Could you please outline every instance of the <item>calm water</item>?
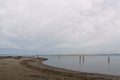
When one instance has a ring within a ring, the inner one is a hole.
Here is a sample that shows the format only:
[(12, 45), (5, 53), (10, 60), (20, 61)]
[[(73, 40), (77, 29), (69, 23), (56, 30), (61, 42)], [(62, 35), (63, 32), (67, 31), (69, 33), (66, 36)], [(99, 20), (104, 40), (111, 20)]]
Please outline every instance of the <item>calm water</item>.
[(62, 68), (73, 70), (85, 72), (98, 73), (106, 74), (115, 75), (120, 75), (120, 56), (43, 56), (49, 59), (46, 61), (42, 63), (44, 63), (51, 66)]

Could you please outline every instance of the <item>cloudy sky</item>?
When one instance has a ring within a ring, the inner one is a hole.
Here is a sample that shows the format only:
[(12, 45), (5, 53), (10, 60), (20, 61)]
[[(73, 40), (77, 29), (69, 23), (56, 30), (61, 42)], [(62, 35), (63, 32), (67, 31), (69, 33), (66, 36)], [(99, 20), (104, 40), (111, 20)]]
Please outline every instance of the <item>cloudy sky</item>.
[(41, 53), (71, 53), (92, 52), (120, 52), (120, 4), (120, 0), (0, 0), (0, 52), (2, 52), (7, 51), (5, 52), (23, 51), (21, 52), (28, 51), (34, 53), (36, 50)]

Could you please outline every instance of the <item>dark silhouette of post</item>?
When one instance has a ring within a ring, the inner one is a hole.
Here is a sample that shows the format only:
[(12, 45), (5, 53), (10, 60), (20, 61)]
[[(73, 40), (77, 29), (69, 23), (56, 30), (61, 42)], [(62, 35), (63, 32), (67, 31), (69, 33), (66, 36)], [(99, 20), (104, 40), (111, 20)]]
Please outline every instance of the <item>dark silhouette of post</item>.
[(36, 58), (39, 59), (39, 55), (37, 53)]
[(110, 56), (108, 56), (108, 71), (110, 71)]
[(84, 62), (84, 55), (83, 57), (83, 64)]
[(79, 64), (81, 64), (81, 56), (79, 56)]
[(110, 56), (108, 56), (108, 64), (110, 64)]
[(58, 55), (58, 59), (60, 59), (60, 55)]
[(85, 65), (84, 64), (85, 58), (86, 57), (82, 56), (82, 63), (83, 61), (82, 65), (82, 69), (84, 72), (84, 67)]

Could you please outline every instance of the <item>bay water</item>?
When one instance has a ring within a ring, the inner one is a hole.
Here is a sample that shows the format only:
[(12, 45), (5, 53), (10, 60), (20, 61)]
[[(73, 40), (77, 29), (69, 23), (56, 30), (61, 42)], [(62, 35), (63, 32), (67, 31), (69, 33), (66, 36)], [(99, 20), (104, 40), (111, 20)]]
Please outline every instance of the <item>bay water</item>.
[(120, 56), (59, 56), (61, 55), (55, 56), (56, 55), (52, 56), (42, 56), (49, 59), (48, 60), (43, 62), (45, 64), (55, 67), (67, 69), (72, 70), (83, 72), (96, 73), (104, 74), (113, 75), (118, 75), (119, 77), (120, 73)]

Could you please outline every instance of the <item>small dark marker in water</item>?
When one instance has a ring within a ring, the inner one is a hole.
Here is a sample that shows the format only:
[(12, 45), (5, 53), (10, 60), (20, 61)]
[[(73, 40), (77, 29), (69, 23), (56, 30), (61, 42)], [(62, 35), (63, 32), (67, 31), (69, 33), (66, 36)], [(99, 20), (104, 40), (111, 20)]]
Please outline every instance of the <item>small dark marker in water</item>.
[(60, 55), (58, 55), (58, 59), (60, 59)]
[(83, 64), (84, 62), (84, 55), (83, 57)]
[(81, 64), (81, 56), (79, 56), (79, 64)]
[(108, 55), (108, 64), (110, 64), (110, 57)]

